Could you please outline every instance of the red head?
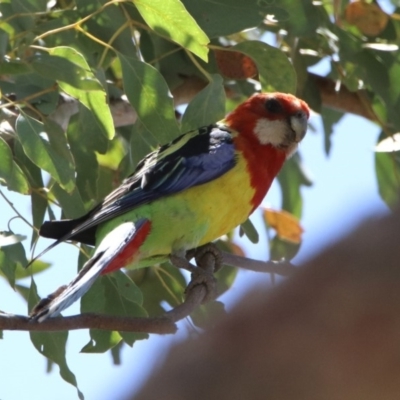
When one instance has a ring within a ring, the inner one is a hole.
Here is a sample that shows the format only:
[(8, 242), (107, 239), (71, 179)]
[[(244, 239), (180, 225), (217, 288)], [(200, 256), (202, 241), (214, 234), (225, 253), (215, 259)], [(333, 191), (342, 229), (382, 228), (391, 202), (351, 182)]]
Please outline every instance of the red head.
[(262, 145), (270, 145), (285, 152), (288, 158), (297, 148), (298, 143), (304, 138), (307, 127), (307, 122), (310, 113), (309, 108), (305, 102), (290, 94), (278, 93), (261, 93), (253, 96), (239, 106), (231, 113), (226, 118), (226, 123), (241, 135), (253, 136)]

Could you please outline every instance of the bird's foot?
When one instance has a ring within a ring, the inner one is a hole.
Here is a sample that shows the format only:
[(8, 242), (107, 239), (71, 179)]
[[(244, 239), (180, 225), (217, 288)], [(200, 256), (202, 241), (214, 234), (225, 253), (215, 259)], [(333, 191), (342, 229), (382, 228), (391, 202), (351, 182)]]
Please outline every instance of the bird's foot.
[[(203, 301), (205, 303), (217, 297), (217, 293), (216, 280), (213, 274), (222, 266), (222, 255), (218, 249), (214, 244), (210, 243), (193, 250), (192, 250), (187, 253), (186, 259), (173, 255), (170, 256), (171, 263), (179, 268), (185, 269), (191, 272), (191, 279), (184, 293), (187, 294), (195, 287), (199, 285), (204, 285), (207, 293)], [(197, 267), (187, 261), (194, 257), (197, 263)]]
[[(193, 250), (188, 251), (186, 256), (189, 260), (194, 257), (198, 266), (204, 269), (210, 268), (210, 272), (214, 273), (220, 270), (223, 265), (223, 257), (221, 252), (218, 248), (214, 243), (210, 242)], [(214, 260), (203, 260), (203, 257), (208, 254), (213, 257)]]

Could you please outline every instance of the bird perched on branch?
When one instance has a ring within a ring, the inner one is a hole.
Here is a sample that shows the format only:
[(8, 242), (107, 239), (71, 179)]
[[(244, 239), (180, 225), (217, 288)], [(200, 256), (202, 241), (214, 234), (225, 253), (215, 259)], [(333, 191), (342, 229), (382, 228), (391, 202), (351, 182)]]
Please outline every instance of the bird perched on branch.
[(263, 93), (254, 95), (241, 104), (224, 119), (214, 124), (185, 133), (145, 157), (130, 176), (98, 205), (85, 215), (77, 219), (45, 222), (40, 229), (40, 236), (57, 239), (46, 251), (65, 240), (72, 240), (96, 246), (95, 252), (72, 282), (40, 302), (31, 313), (31, 317), (40, 321), (58, 314), (85, 293), (100, 274), (105, 274), (126, 266), (137, 268), (149, 266), (166, 261), (172, 256), (172, 260), (183, 259), (187, 251), (213, 241), (245, 221), (261, 202), (286, 159), (293, 154), (306, 133), (309, 109), (306, 103), (292, 95), (280, 93)]

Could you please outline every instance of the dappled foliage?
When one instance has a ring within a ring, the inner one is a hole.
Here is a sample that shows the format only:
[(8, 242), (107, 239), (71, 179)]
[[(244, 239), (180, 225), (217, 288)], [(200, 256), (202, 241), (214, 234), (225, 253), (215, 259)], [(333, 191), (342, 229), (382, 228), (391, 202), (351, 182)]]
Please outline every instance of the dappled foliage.
[[(38, 230), (45, 218), (72, 218), (80, 216), (96, 204), (131, 172), (139, 160), (152, 149), (173, 139), (182, 132), (219, 120), (239, 102), (259, 90), (291, 92), (305, 99), (315, 111), (324, 115), (325, 151), (329, 154), (332, 126), (348, 111), (357, 112), (382, 126), (381, 141), (400, 131), (400, 64), (398, 48), (400, 41), (400, 23), (398, 14), (387, 15), (377, 4), (298, 0), (269, 1), (265, 0), (221, 0), (216, 3), (205, 0), (143, 0), (139, 1), (65, 0), (0, 0), (0, 88), (1, 92), (0, 149), (0, 182), (10, 190), (31, 197), (32, 217), (24, 217), (32, 226), (31, 248), (38, 239)], [(82, 301), (81, 312), (112, 313), (133, 316), (157, 315), (163, 312), (166, 303), (172, 306), (181, 303), (185, 280), (179, 271), (166, 264), (124, 274), (120, 272), (100, 279)], [(38, 299), (34, 280), (29, 290), (18, 283), (19, 279), (50, 267), (41, 261), (34, 262), (32, 271), (22, 270), (28, 262), (20, 233), (7, 231), (0, 235), (0, 271), (3, 277), (26, 297), (31, 307)], [(382, 197), (391, 206), (397, 203), (399, 191), (400, 160), (394, 138), (385, 151), (376, 153), (376, 175)], [(282, 194), (282, 208), (300, 219), (302, 209), (301, 186), (311, 184), (297, 155), (288, 162), (279, 177)], [(68, 337), (66, 332), (55, 334), (31, 333), (32, 342), (40, 352), (58, 364), (63, 378), (76, 386), (76, 380), (65, 363), (65, 343)], [(83, 352), (103, 352), (124, 342), (130, 345), (144, 335), (92, 330), (90, 342), (83, 347)], [(293, 257), (299, 247), (299, 240), (289, 240), (286, 234), (270, 239), (270, 257), (276, 259)], [(234, 280), (236, 269), (226, 267), (219, 272), (220, 291), (227, 290)], [(331, 69), (327, 77), (317, 77), (306, 69), (324, 59)], [(241, 228), (253, 241), (257, 241), (257, 234), (249, 222)], [(85, 246), (80, 254), (79, 266), (90, 256), (91, 249)], [(229, 251), (235, 251), (230, 236), (219, 244)], [(210, 304), (210, 312), (222, 312), (221, 304)], [(192, 319), (201, 326), (201, 317)]]

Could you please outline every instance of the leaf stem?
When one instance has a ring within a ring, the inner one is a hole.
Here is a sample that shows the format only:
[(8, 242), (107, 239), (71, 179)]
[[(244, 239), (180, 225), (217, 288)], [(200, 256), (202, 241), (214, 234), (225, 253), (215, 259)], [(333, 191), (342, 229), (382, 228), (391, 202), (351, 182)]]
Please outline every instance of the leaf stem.
[(0, 191), (0, 195), (13, 210), (17, 215), (20, 219), (22, 219), (31, 229), (38, 230), (24, 217), (23, 217), (15, 207), (11, 201), (7, 198), (1, 190)]
[(212, 78), (210, 74), (205, 70), (197, 60), (193, 54), (189, 51), (185, 49), (184, 49), (186, 53), (193, 63), (198, 69), (206, 78), (208, 82), (212, 82)]

